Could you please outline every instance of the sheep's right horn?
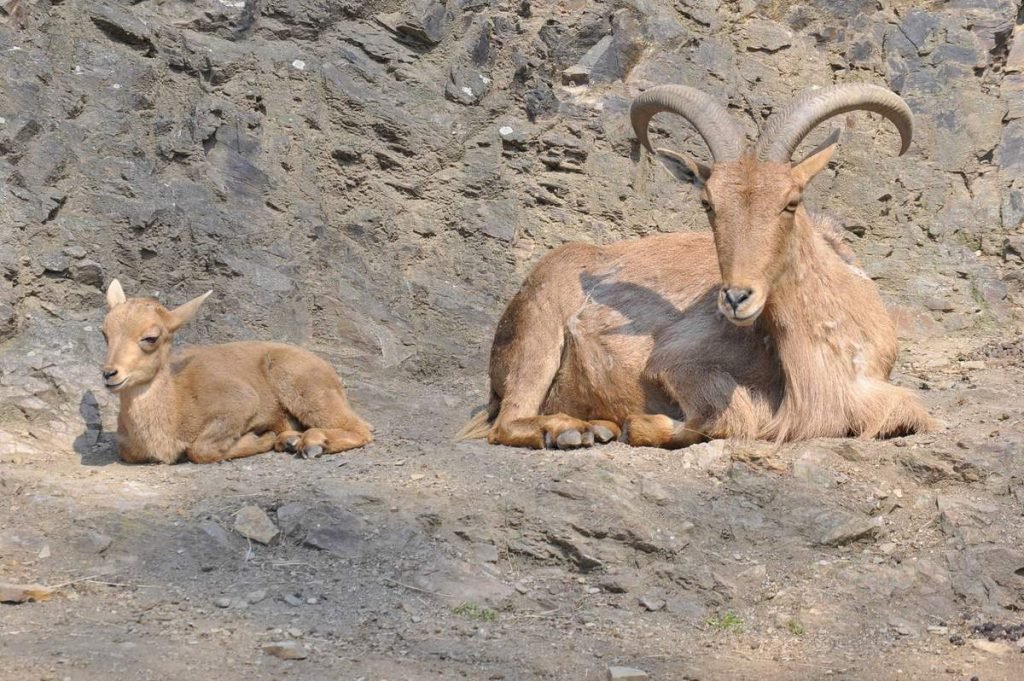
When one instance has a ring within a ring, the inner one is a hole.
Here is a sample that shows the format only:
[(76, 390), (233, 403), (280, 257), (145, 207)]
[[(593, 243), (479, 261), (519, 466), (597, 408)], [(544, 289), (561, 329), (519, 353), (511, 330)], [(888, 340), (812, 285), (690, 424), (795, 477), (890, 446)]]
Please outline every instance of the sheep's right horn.
[(906, 152), (910, 145), (913, 134), (913, 115), (909, 107), (901, 97), (885, 88), (871, 84), (858, 83), (833, 86), (804, 92), (786, 107), (769, 118), (754, 149), (758, 160), (788, 163), (793, 153), (807, 134), (819, 124), (832, 117), (854, 110), (866, 110), (882, 115), (895, 125), (901, 137), (900, 155)]
[(726, 109), (705, 93), (692, 87), (680, 85), (660, 85), (643, 92), (633, 102), (630, 109), (630, 119), (637, 137), (646, 148), (653, 153), (648, 134), (649, 123), (656, 114), (667, 111), (679, 115), (691, 123), (707, 144), (715, 161), (736, 160), (742, 153), (745, 137)]

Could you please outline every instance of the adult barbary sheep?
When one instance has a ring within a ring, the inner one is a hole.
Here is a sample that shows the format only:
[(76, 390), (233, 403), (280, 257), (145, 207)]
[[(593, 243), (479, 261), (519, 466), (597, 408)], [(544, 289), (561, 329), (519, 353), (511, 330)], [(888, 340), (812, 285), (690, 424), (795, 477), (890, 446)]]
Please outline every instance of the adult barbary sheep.
[(127, 299), (119, 282), (114, 279), (107, 291), (108, 312), (102, 326), (108, 349), (102, 372), (106, 387), (121, 397), (118, 419), (118, 447), (121, 458), (129, 462), (175, 463), (184, 456), (194, 463), (208, 463), (263, 453), (272, 450), (295, 452), (305, 457), (357, 448), (372, 441), (370, 427), (352, 411), (340, 379), (329, 364), (306, 350), (283, 344), (259, 342), (242, 342), (190, 347), (172, 355), (172, 334), (193, 318), (211, 291), (171, 311), (149, 298)]
[(769, 119), (756, 144), (750, 148), (726, 110), (701, 91), (678, 85), (657, 86), (641, 94), (631, 105), (631, 120), (639, 141), (649, 150), (648, 125), (655, 114), (669, 111), (691, 122), (709, 147), (714, 161), (710, 168), (676, 152), (657, 150), (661, 157), (685, 163), (700, 189), (712, 232), (664, 234), (602, 246), (574, 242), (549, 253), (537, 264), (502, 315), (492, 344), (490, 405), (467, 424), (460, 436), (513, 446), (570, 448), (621, 438), (630, 444), (674, 448), (711, 438), (762, 438), (780, 441), (833, 436), (885, 437), (928, 430), (933, 422), (911, 393), (887, 382), (898, 350), (894, 325), (873, 282), (864, 274), (830, 222), (810, 215), (800, 201), (805, 186), (832, 158), (836, 136), (798, 164), (789, 159), (805, 136), (824, 120), (859, 108), (881, 114), (898, 128), (904, 154), (912, 139), (913, 116), (902, 98), (878, 86), (855, 84), (808, 91)]

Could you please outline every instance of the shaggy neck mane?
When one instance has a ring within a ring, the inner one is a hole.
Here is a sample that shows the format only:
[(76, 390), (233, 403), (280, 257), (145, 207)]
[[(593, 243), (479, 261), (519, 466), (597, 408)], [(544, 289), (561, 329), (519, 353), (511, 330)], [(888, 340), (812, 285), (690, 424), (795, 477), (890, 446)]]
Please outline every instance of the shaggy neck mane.
[(896, 347), (886, 348), (886, 328), (868, 328), (877, 324), (879, 311), (884, 316), (886, 311), (876, 302), (856, 294), (867, 282), (867, 276), (840, 251), (842, 244), (822, 231), (830, 228), (826, 223), (819, 224), (801, 207), (795, 217), (792, 236), (781, 273), (774, 283), (762, 317), (764, 327), (775, 343), (784, 377), (784, 391), (779, 408), (765, 435), (782, 441), (828, 434), (835, 437), (851, 435), (851, 424), (862, 421), (860, 400), (877, 368), (883, 367), (886, 376)]

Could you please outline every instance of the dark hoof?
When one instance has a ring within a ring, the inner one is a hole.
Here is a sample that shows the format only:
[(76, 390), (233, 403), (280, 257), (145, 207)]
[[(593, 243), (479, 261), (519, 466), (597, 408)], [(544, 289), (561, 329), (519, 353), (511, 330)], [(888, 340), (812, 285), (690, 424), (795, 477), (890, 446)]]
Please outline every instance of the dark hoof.
[(301, 440), (301, 436), (293, 436), (284, 441), (283, 446), (283, 451), (294, 454), (298, 451)]
[(302, 459), (308, 459), (317, 458), (323, 454), (323, 447), (319, 445), (311, 445), (302, 449), (300, 455)]
[(584, 442), (583, 437), (578, 430), (573, 429), (564, 431), (557, 436), (555, 440), (557, 447), (564, 450), (571, 449), (575, 449), (583, 446)]
[(612, 441), (615, 437), (614, 431), (602, 425), (591, 426), (590, 432), (597, 443), (604, 444)]

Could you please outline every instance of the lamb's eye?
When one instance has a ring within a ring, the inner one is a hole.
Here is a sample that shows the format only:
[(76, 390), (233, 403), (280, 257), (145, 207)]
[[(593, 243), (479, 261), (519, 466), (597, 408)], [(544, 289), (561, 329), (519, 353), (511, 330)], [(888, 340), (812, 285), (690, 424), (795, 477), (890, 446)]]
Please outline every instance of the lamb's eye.
[(783, 210), (784, 212), (792, 214), (796, 211), (799, 205), (799, 200), (794, 200), (796, 201), (792, 201), (785, 206)]
[(151, 345), (156, 344), (159, 338), (158, 336), (148, 336), (141, 339), (141, 342), (147, 344)]
[(708, 212), (713, 212), (713, 207), (710, 201), (705, 197), (701, 197), (701, 204), (703, 209)]

